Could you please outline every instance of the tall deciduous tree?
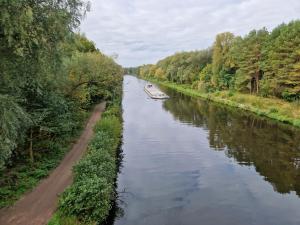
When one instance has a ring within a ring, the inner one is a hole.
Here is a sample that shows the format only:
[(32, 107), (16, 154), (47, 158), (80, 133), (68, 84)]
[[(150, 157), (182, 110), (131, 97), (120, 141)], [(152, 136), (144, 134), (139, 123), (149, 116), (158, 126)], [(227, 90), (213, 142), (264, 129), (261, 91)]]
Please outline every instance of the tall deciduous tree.
[(230, 65), (229, 58), (228, 54), (234, 40), (234, 36), (233, 34), (229, 32), (225, 32), (217, 35), (216, 38), (215, 42), (213, 46), (212, 66), (213, 74), (213, 82), (216, 87), (221, 86), (228, 86), (226, 81), (226, 74), (228, 74)]

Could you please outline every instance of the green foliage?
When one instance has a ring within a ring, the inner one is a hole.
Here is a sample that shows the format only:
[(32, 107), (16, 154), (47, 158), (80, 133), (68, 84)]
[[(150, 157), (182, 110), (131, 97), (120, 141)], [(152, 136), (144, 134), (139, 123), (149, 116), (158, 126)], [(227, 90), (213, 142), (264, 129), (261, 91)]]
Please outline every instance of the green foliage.
[(103, 113), (102, 112), (102, 117), (113, 116), (118, 117), (116, 118), (121, 118), (122, 116), (122, 112), (120, 106), (118, 104), (114, 103), (115, 104), (110, 105), (108, 109)]
[(234, 36), (232, 33), (226, 32), (227, 33), (222, 33), (217, 35), (213, 48), (212, 65), (212, 71), (213, 73), (212, 82), (215, 87), (220, 87), (221, 89), (228, 88), (230, 83), (231, 78), (231, 74), (229, 72), (231, 71), (232, 63), (230, 60), (229, 53), (231, 47), (233, 42), (234, 42)]
[(66, 190), (62, 196), (60, 203), (60, 210), (68, 215), (76, 215), (80, 220), (89, 222), (92, 221), (103, 221), (107, 217), (110, 207), (113, 189), (112, 185), (108, 183), (106, 179), (98, 177), (99, 176), (95, 175), (88, 178), (80, 180), (74, 183), (71, 187)]
[[(76, 219), (78, 218), (72, 217), (68, 217), (58, 214), (60, 213), (55, 213), (54, 215), (49, 222), (48, 225), (80, 225), (80, 222)], [(86, 224), (84, 225), (88, 225), (90, 224)]]
[(120, 135), (121, 125), (119, 118), (118, 118), (114, 116), (109, 116), (104, 118), (96, 125), (95, 130), (97, 133), (101, 131), (108, 134), (112, 137), (116, 137), (116, 136)]
[(121, 114), (118, 112), (116, 113), (117, 104), (115, 102), (107, 111), (102, 120), (99, 121), (95, 127), (95, 135), (92, 141), (90, 142), (87, 155), (74, 167), (74, 183), (62, 194), (59, 204), (59, 210), (61, 214), (67, 217), (75, 217), (82, 222), (94, 222), (101, 223), (106, 219), (112, 206), (112, 201), (115, 197), (114, 185), (117, 174), (117, 149), (119, 145), (121, 137), (122, 125), (119, 117), (117, 117), (113, 114)]
[(55, 138), (54, 140), (44, 140), (39, 142), (40, 148), (44, 150), (40, 152), (36, 155), (36, 159), (33, 164), (29, 164), (21, 158), (16, 159), (13, 163), (13, 167), (7, 168), (0, 173), (1, 178), (0, 183), (0, 208), (8, 206), (12, 204), (23, 194), (27, 191), (31, 189), (43, 178), (48, 175), (51, 170), (57, 166), (73, 142), (75, 138), (79, 135), (79, 131), (83, 128), (83, 123), (86, 117), (85, 114), (77, 117), (77, 121), (78, 126), (74, 132), (69, 134), (69, 136), (65, 135), (59, 138)]
[(206, 64), (211, 62), (212, 50), (208, 48), (207, 50), (188, 52), (177, 53), (174, 55), (166, 58), (158, 62), (157, 65), (146, 65), (139, 68), (139, 74), (143, 77), (155, 77), (162, 80), (169, 80), (180, 83), (185, 84), (191, 84), (198, 78), (199, 71), (203, 69), (206, 65)]
[(264, 29), (257, 31), (251, 31), (239, 44), (239, 53), (237, 58), (236, 58), (238, 69), (239, 78), (236, 81), (235, 85), (238, 90), (247, 90), (251, 93), (259, 93), (260, 87), (260, 81), (263, 75), (263, 72), (261, 67), (262, 59), (262, 49), (268, 36), (268, 32)]
[[(39, 2), (35, 1), (13, 1), (0, 1), (0, 55), (1, 59), (0, 64), (0, 91), (2, 108), (5, 121), (0, 123), (3, 130), (0, 134), (0, 139), (6, 143), (5, 150), (0, 153), (1, 165), (5, 164), (17, 147), (23, 148), (33, 141), (26, 138), (29, 130), (33, 130), (34, 136), (41, 131), (50, 130), (46, 125), (46, 120), (49, 119), (49, 111), (54, 110), (50, 102), (46, 103), (49, 95), (53, 97), (60, 95), (60, 77), (58, 72), (62, 65), (61, 60), (64, 55), (61, 50), (60, 46), (79, 24), (79, 20), (84, 12), (84, 3), (79, 0), (71, 0)], [(9, 126), (5, 124), (9, 116)], [(6, 103), (11, 101), (11, 105)], [(63, 107), (63, 103), (59, 106)], [(46, 134), (50, 136), (53, 134)]]
[(265, 72), (264, 82), (265, 88), (269, 95), (273, 95), (284, 98), (289, 101), (293, 101), (300, 98), (300, 34), (300, 21), (294, 21), (286, 25), (283, 24), (273, 30), (271, 34), (265, 47), (264, 54), (263, 68)]
[(115, 63), (113, 59), (103, 54), (96, 48), (94, 43), (86, 38), (83, 34), (77, 34), (73, 31), (79, 26), (80, 20), (85, 13), (88, 4), (81, 0), (41, 1), (33, 1), (25, 0), (19, 1), (13, 0), (11, 1), (0, 1), (0, 119), (0, 207), (10, 205), (23, 193), (31, 188), (57, 164), (67, 149), (68, 140), (76, 135), (82, 124), (83, 118), (89, 108), (98, 101), (120, 99), (122, 92), (122, 68)]
[(12, 152), (17, 146), (17, 144), (24, 141), (24, 135), (21, 131), (22, 129), (26, 129), (30, 124), (29, 116), (17, 103), (15, 99), (9, 96), (0, 94), (0, 147), (1, 151), (0, 158), (0, 170), (4, 168), (4, 162), (11, 156)]
[[(112, 155), (106, 151), (105, 150), (104, 148), (91, 148), (90, 151), (93, 151), (89, 154), (74, 167), (75, 181), (79, 181), (86, 178), (93, 178), (94, 175), (97, 175), (97, 177), (105, 178), (109, 183), (113, 183), (113, 180), (115, 176), (116, 170), (116, 168), (115, 155)], [(100, 153), (102, 154), (100, 154), (94, 151), (103, 151)], [(103, 137), (107, 138), (104, 136), (97, 136), (103, 138)]]
[(79, 53), (74, 55), (67, 63), (66, 68), (66, 72), (69, 76), (69, 81), (66, 85), (66, 91), (69, 96), (74, 99), (78, 102), (84, 107), (88, 107), (92, 104), (99, 101), (100, 99), (104, 99), (109, 100), (115, 98), (119, 93), (121, 88), (122, 74), (122, 68), (114, 62), (112, 58), (108, 57), (103, 54), (99, 52), (95, 52), (91, 53)]
[(266, 97), (274, 96), (289, 101), (298, 101), (300, 97), (300, 21), (293, 21), (288, 24), (282, 24), (277, 27), (270, 33), (264, 28), (259, 30), (253, 30), (243, 37), (235, 37), (232, 33), (226, 32), (217, 35), (213, 47), (207, 50), (177, 53), (164, 59), (159, 61), (156, 65), (146, 65), (130, 69), (137, 72), (139, 76), (149, 79), (154, 78), (160, 81), (170, 81), (179, 84), (185, 84), (192, 85), (193, 88), (203, 92), (212, 92), (224, 90), (230, 90), (259, 95)]

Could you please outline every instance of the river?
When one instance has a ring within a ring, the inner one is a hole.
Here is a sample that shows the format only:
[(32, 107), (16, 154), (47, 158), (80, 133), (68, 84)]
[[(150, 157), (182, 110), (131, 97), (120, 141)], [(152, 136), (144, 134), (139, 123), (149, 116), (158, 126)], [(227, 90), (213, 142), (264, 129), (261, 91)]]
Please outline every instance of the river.
[(290, 126), (280, 124), (242, 111), (199, 99), (189, 97), (166, 88), (161, 88), (172, 98), (165, 100), (152, 100), (143, 90), (146, 81), (127, 75), (124, 79), (123, 114), (124, 124), (123, 143), (122, 147), (123, 159), (117, 181), (119, 198), (118, 202), (119, 212), (114, 221), (114, 225), (300, 225), (300, 131)]

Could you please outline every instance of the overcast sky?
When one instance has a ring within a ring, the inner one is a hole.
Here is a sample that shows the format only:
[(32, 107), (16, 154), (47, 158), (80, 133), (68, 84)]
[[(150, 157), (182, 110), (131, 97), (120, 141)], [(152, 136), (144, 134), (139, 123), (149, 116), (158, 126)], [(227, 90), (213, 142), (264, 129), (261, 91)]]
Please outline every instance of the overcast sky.
[(81, 32), (85, 33), (87, 37), (95, 42), (97, 47), (106, 54), (110, 55), (117, 53), (119, 56), (117, 62), (123, 66), (135, 66), (143, 64), (154, 63), (163, 58), (176, 52), (193, 50), (206, 48), (212, 45), (216, 34), (226, 31), (230, 31), (237, 35), (243, 35), (254, 29), (258, 29), (264, 27), (271, 29), (283, 22), (288, 22), (294, 19), (300, 19), (300, 0), (90, 0), (91, 4), (91, 11), (88, 13), (81, 26)]

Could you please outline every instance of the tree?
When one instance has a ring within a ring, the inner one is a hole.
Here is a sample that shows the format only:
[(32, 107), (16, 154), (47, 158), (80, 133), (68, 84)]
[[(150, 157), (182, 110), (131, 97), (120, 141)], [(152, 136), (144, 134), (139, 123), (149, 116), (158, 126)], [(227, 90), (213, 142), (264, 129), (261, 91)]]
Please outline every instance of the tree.
[[(300, 20), (287, 24), (283, 24), (274, 29), (270, 34), (265, 28), (258, 30), (254, 30), (244, 37), (239, 36), (235, 37), (232, 33), (227, 32), (217, 35), (213, 47), (205, 50), (186, 52), (180, 52), (160, 60), (156, 65), (156, 70), (160, 69), (156, 76), (162, 72), (164, 73), (164, 78), (172, 82), (189, 85), (195, 88), (207, 91), (226, 90), (230, 89), (253, 94), (259, 94), (264, 96), (271, 95), (293, 101), (300, 99)], [(149, 65), (140, 67), (140, 74), (144, 73), (151, 74)]]
[(213, 77), (212, 68), (212, 64), (207, 64), (201, 71), (199, 74), (199, 81), (198, 81), (194, 84), (194, 88), (195, 87), (199, 90), (207, 92), (210, 92), (214, 90), (212, 82), (212, 75)]
[[(55, 81), (61, 68), (62, 52), (61, 45), (79, 24), (80, 19), (84, 13), (85, 4), (81, 0), (43, 1), (12, 1), (0, 1), (0, 55), (1, 59), (0, 66), (0, 95), (4, 98), (8, 98), (3, 103), (3, 113), (9, 116), (12, 122), (15, 122), (13, 129), (11, 124), (10, 129), (19, 136), (25, 136), (29, 137), (26, 142), (27, 146), (30, 151), (32, 162), (32, 139), (33, 133), (39, 133), (43, 123), (42, 117), (45, 118), (45, 106), (43, 102), (43, 97), (47, 93), (52, 93), (56, 91), (57, 85)], [(5, 152), (11, 152), (13, 147), (15, 150), (17, 145), (22, 143), (21, 138), (17, 140), (14, 135), (6, 135), (11, 131), (3, 130), (0, 135), (7, 142), (13, 143), (10, 150)], [(25, 123), (29, 126), (20, 126), (19, 123), (25, 119), (25, 115), (29, 117), (30, 123)], [(8, 128), (3, 121), (2, 128)], [(1, 158), (7, 158), (10, 156), (5, 153), (7, 155)], [(5, 104), (5, 102), (10, 102), (10, 104)]]
[(122, 68), (114, 62), (111, 58), (106, 56), (98, 52), (93, 53), (79, 53), (73, 56), (67, 64), (66, 67), (66, 73), (69, 74), (68, 82), (65, 83), (66, 94), (77, 101), (84, 107), (88, 107), (101, 99), (112, 99), (115, 95), (114, 91), (122, 79)]
[(157, 68), (155, 72), (155, 77), (157, 77), (159, 79), (164, 79), (164, 72), (161, 68)]
[(260, 81), (263, 76), (263, 71), (261, 66), (262, 58), (262, 49), (267, 39), (269, 34), (266, 29), (262, 29), (257, 31), (255, 30), (251, 31), (248, 35), (239, 42), (239, 46), (240, 48), (239, 53), (239, 57), (236, 58), (238, 67), (237, 76), (235, 83), (237, 89), (242, 91), (243, 90), (248, 90), (252, 93), (259, 93), (259, 87)]
[(295, 21), (288, 24), (287, 25), (283, 24), (274, 29), (269, 38), (264, 51), (264, 55), (263, 68), (265, 72), (264, 83), (264, 87), (267, 93), (290, 100), (295, 100), (300, 98), (300, 21)]
[(16, 103), (16, 99), (10, 96), (4, 95), (0, 95), (0, 147), (1, 151), (0, 158), (0, 170), (2, 170), (6, 161), (11, 157), (12, 151), (16, 148), (18, 144), (24, 142), (25, 136), (23, 130), (28, 128), (30, 124), (30, 119), (28, 114)]
[(213, 77), (213, 84), (217, 87), (224, 88), (228, 88), (228, 85), (224, 85), (224, 83), (229, 83), (227, 82), (222, 82), (223, 79), (225, 74), (227, 74), (230, 69), (230, 65), (229, 58), (228, 54), (234, 40), (234, 36), (233, 34), (229, 32), (225, 32), (217, 35), (213, 47), (212, 65)]

